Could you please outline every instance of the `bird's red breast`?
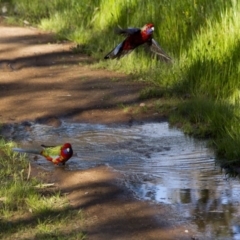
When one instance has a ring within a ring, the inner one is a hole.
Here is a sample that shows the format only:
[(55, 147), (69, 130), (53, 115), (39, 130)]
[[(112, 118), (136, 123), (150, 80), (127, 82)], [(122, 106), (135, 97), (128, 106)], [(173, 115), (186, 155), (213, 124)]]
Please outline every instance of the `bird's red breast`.
[(131, 50), (145, 43), (151, 39), (152, 38), (152, 34), (154, 29), (154, 25), (151, 23), (144, 25), (141, 29), (141, 30), (129, 35), (124, 41), (123, 44), (123, 50)]

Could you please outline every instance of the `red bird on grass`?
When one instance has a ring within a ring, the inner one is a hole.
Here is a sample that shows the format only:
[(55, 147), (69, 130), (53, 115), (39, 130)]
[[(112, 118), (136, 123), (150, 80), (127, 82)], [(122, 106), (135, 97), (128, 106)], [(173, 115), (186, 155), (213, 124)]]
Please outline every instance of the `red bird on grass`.
[(72, 157), (73, 153), (72, 147), (70, 143), (65, 143), (65, 144), (57, 146), (50, 146), (42, 145), (40, 146), (44, 149), (41, 150), (31, 149), (13, 148), (12, 150), (18, 152), (36, 154), (41, 155), (47, 159), (47, 160), (53, 162), (51, 163), (57, 164), (62, 163), (63, 165)]
[(153, 52), (157, 57), (160, 60), (166, 62), (171, 62), (171, 59), (160, 46), (153, 38), (154, 26), (152, 23), (149, 23), (144, 25), (141, 29), (137, 28), (118, 29), (117, 32), (118, 34), (122, 34), (127, 36), (125, 40), (119, 44), (104, 57), (104, 59), (112, 59), (116, 58), (118, 59), (128, 54), (133, 51), (133, 50), (139, 46), (144, 44), (148, 46), (149, 50)]

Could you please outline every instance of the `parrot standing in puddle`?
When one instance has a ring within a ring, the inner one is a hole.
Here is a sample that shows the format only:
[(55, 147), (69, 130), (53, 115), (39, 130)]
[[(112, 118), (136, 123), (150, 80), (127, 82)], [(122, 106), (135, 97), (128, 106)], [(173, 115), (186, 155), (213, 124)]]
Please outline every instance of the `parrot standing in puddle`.
[(57, 146), (51, 146), (41, 145), (42, 149), (42, 150), (31, 149), (13, 148), (12, 150), (16, 152), (27, 153), (42, 155), (44, 157), (49, 161), (57, 165), (57, 164), (62, 163), (63, 165), (72, 157), (73, 153), (72, 147), (70, 143), (65, 143), (65, 144)]
[(160, 46), (153, 38), (154, 25), (151, 23), (149, 23), (144, 25), (141, 29), (137, 28), (117, 29), (116, 33), (121, 34), (127, 36), (125, 40), (119, 44), (104, 57), (104, 59), (112, 59), (116, 58), (118, 59), (128, 54), (134, 50), (136, 48), (141, 45), (145, 44), (151, 52), (152, 52), (156, 55), (159, 60), (166, 62), (171, 62), (171, 59)]

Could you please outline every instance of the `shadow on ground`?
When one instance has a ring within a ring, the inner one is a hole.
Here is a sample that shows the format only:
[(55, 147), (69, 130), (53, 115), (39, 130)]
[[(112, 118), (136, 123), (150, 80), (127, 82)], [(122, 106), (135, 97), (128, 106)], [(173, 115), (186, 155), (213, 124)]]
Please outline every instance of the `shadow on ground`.
[(60, 118), (65, 117), (82, 121), (100, 121), (107, 122), (115, 115), (122, 115), (124, 120), (131, 120), (131, 118), (125, 109), (130, 106), (140, 104), (139, 93), (147, 84), (131, 81), (131, 77), (118, 73), (111, 72), (104, 70), (91, 69), (91, 65), (95, 60), (83, 54), (74, 54), (71, 50), (73, 43), (63, 42), (56, 43), (52, 36), (34, 29), (28, 29), (10, 27), (1, 27), (2, 37), (0, 41), (0, 60), (0, 68), (2, 72), (0, 78), (0, 98), (3, 103), (0, 107), (0, 112), (5, 114), (0, 115), (0, 121), (4, 123), (13, 121), (18, 122), (29, 120), (49, 118), (50, 117)]
[[(0, 225), (2, 230), (1, 233), (2, 237), (9, 236), (27, 228), (31, 229), (28, 234), (33, 233), (34, 229), (38, 228), (39, 223), (45, 224), (47, 230), (53, 221), (58, 222), (66, 221), (66, 228), (62, 229), (52, 229), (46, 233), (37, 233), (34, 239), (42, 239), (46, 238), (55, 239), (54, 237), (67, 237), (70, 239), (78, 234), (86, 234), (88, 239), (162, 239), (189, 239), (191, 230), (185, 234), (186, 223), (177, 223), (178, 218), (174, 214), (167, 206), (163, 207), (159, 205), (151, 205), (146, 202), (142, 202), (134, 199), (131, 192), (121, 187), (119, 181), (120, 176), (113, 173), (106, 167), (100, 167), (88, 170), (66, 172), (64, 168), (58, 167), (52, 172), (45, 172), (45, 182), (54, 182), (57, 188), (53, 189), (52, 191), (61, 190), (62, 194), (68, 197), (70, 205), (59, 211), (49, 210), (45, 212), (27, 214), (26, 217), (17, 218), (13, 221), (5, 221), (1, 220)], [(33, 177), (39, 173), (35, 165), (32, 173)], [(44, 197), (51, 197), (51, 191), (48, 190), (47, 194), (43, 192)], [(81, 209), (85, 209), (83, 215), (79, 214)], [(22, 239), (33, 239), (28, 237)]]

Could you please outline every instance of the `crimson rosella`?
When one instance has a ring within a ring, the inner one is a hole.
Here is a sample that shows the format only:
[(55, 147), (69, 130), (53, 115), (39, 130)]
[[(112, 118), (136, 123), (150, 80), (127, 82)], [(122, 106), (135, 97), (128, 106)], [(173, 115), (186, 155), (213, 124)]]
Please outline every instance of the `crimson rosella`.
[(119, 44), (103, 58), (106, 59), (112, 59), (116, 58), (118, 59), (128, 54), (132, 51), (139, 46), (143, 44), (147, 45), (150, 50), (156, 55), (158, 59), (167, 62), (171, 62), (171, 59), (160, 46), (153, 38), (154, 25), (151, 23), (147, 24), (145, 24), (141, 29), (137, 28), (118, 29), (117, 32), (118, 34), (122, 34), (127, 36), (125, 40)]
[(70, 143), (66, 143), (63, 145), (55, 146), (51, 146), (41, 145), (42, 149), (43, 150), (29, 149), (14, 148), (11, 150), (18, 152), (27, 153), (36, 154), (44, 156), (47, 160), (53, 162), (51, 163), (57, 164), (62, 163), (64, 166), (66, 162), (67, 161), (72, 157), (73, 153), (72, 147)]

